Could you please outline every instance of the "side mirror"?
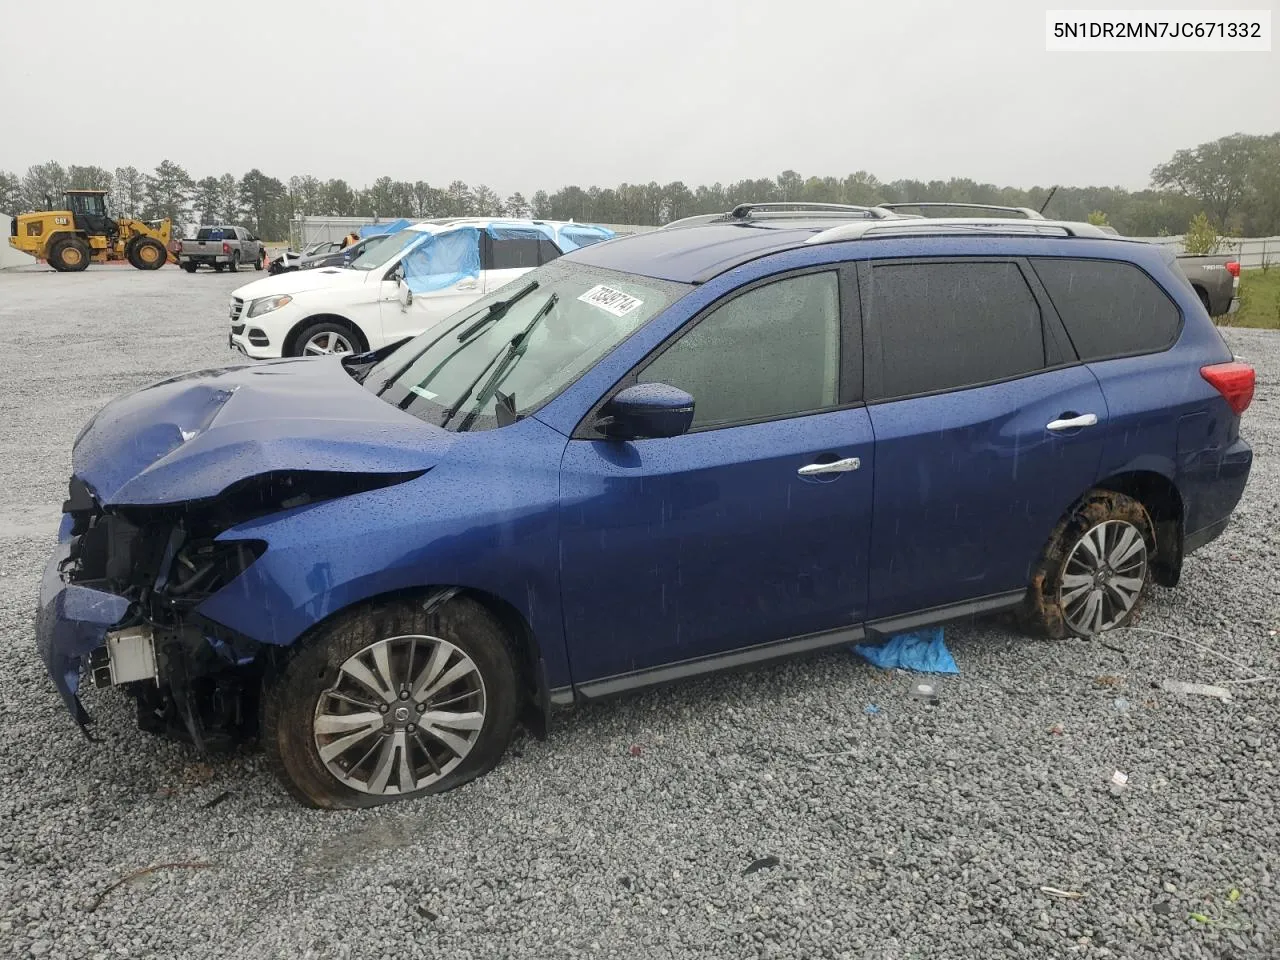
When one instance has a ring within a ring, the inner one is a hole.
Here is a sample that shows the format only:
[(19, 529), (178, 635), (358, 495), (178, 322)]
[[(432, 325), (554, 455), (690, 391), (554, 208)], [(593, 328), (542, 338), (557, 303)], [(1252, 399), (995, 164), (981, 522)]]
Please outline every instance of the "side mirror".
[(403, 278), (399, 279), (398, 294), (398, 298), (402, 308), (408, 308), (413, 303), (413, 293)]
[(685, 434), (692, 424), (695, 402), (692, 396), (679, 388), (663, 383), (640, 383), (625, 389), (617, 394), (605, 405), (596, 426), (609, 437), (619, 439), (667, 438)]

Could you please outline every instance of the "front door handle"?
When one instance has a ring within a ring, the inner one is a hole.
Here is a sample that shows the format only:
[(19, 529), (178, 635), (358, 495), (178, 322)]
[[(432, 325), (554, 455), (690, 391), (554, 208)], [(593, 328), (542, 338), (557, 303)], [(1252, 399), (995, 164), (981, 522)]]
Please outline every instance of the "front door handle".
[(799, 476), (805, 477), (826, 474), (849, 472), (854, 471), (860, 468), (860, 457), (851, 457), (827, 463), (814, 463), (799, 468), (797, 472)]
[(1046, 429), (1057, 432), (1096, 425), (1098, 421), (1097, 416), (1091, 412), (1083, 415), (1062, 419), (1056, 419), (1046, 424)]

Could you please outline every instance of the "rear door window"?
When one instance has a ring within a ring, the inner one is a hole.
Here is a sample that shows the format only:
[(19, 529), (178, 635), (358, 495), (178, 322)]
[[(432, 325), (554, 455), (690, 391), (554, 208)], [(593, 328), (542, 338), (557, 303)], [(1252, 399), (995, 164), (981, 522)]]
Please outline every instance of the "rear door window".
[(506, 269), (531, 269), (540, 265), (539, 254), (539, 239), (535, 234), (525, 237), (492, 237), (490, 241), (491, 261), (487, 269), (501, 270)]
[(1174, 344), (1180, 332), (1181, 316), (1176, 304), (1147, 274), (1134, 265), (1119, 261), (1054, 258), (1036, 258), (1031, 261), (1058, 313), (1081, 360), (1093, 361), (1122, 356), (1163, 351)]
[(1045, 367), (1045, 344), (1040, 307), (1018, 265), (1012, 261), (964, 261), (879, 262), (870, 268), (869, 354), (879, 353), (878, 387), (869, 381), (875, 399), (890, 399), (979, 385), (1032, 373)]

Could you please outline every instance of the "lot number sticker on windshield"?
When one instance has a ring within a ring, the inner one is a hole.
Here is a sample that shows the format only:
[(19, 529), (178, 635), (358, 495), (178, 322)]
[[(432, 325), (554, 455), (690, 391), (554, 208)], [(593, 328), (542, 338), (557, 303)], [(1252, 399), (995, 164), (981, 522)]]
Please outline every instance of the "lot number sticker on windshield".
[(597, 285), (577, 298), (579, 300), (597, 307), (617, 317), (622, 317), (643, 305), (643, 301), (637, 298), (620, 291), (604, 285)]

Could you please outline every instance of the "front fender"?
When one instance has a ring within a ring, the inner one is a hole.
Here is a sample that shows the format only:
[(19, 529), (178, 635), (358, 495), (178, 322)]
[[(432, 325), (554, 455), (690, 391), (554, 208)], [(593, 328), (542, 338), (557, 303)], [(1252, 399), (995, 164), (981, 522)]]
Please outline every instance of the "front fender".
[(459, 435), (445, 460), (416, 480), (245, 523), (225, 532), (220, 539), (253, 539), (267, 542), (265, 553), (240, 576), (202, 603), (197, 612), (203, 617), (267, 645), (290, 646), (313, 627), (344, 608), (394, 592), (423, 587), (458, 586), (498, 596), (525, 617), (538, 643), (552, 687), (570, 683), (560, 608), (558, 565), (559, 464), (567, 438), (530, 417), (503, 429)]

